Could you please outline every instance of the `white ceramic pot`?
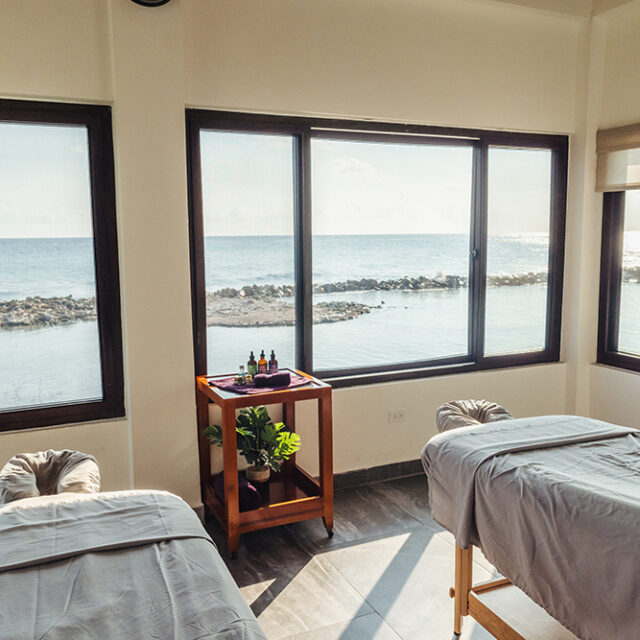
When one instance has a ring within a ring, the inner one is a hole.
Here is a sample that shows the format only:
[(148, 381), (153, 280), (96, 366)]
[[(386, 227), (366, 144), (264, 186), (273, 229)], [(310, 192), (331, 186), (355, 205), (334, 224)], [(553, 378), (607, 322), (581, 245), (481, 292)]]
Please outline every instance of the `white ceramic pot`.
[(269, 466), (258, 467), (254, 466), (251, 466), (246, 469), (246, 477), (249, 482), (264, 483), (269, 481), (271, 471)]

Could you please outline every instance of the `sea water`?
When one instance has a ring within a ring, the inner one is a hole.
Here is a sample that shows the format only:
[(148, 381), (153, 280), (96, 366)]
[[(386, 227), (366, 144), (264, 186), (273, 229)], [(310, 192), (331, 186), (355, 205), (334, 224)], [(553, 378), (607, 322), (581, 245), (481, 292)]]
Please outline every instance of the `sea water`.
[[(372, 311), (349, 321), (313, 325), (314, 368), (326, 370), (407, 362), (467, 353), (468, 288), (433, 291), (364, 291), (314, 295), (314, 302), (348, 300), (371, 305)], [(96, 322), (78, 322), (70, 325), (32, 329), (0, 330), (0, 409), (99, 397), (101, 389), (98, 334)], [(466, 235), (435, 234), (431, 235), (372, 235), (314, 236), (312, 248), (313, 282), (319, 284), (366, 278), (381, 280), (444, 274), (469, 276), (469, 240)], [(91, 238), (62, 239), (0, 239), (0, 300), (58, 296), (90, 297), (96, 294)], [(294, 284), (293, 238), (289, 236), (205, 237), (206, 290), (210, 291), (253, 284)], [(535, 350), (544, 346), (547, 287), (543, 285), (490, 287), (487, 291), (486, 345), (488, 353)], [(282, 367), (294, 365), (295, 327), (216, 327), (207, 328), (209, 372), (232, 371), (247, 359), (248, 350), (275, 350)], [(489, 237), (487, 262), (489, 274), (517, 274), (548, 271), (548, 238), (541, 234)], [(640, 332), (634, 311), (640, 308), (640, 284), (623, 284), (623, 310), (620, 333), (622, 348), (640, 354)], [(626, 245), (625, 264), (640, 265), (640, 232), (632, 232)]]

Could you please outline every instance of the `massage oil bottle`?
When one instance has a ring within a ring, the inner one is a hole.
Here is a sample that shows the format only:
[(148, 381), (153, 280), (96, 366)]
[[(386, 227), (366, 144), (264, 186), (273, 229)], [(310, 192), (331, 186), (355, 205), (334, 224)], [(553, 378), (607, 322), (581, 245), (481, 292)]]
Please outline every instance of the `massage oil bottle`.
[(262, 350), (260, 355), (260, 359), (258, 361), (258, 373), (261, 374), (266, 374), (267, 372), (267, 359), (266, 361), (264, 350)]
[(274, 374), (278, 372), (278, 362), (276, 359), (274, 351), (272, 349), (270, 359), (268, 363), (268, 370), (269, 374)]
[(247, 365), (247, 372), (253, 376), (254, 375), (258, 372), (258, 368), (254, 355), (253, 351), (251, 351), (249, 359)]

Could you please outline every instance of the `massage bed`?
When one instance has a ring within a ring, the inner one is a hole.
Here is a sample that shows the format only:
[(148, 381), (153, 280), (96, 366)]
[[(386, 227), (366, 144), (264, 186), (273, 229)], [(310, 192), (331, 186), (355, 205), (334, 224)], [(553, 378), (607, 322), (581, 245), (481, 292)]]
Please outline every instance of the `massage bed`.
[[(510, 420), (454, 429), (434, 436), (422, 450), (422, 461), (428, 480), (430, 505), (434, 519), (455, 536), (456, 550), (454, 632), (460, 634), (463, 616), (470, 614), (499, 639), (566, 638), (585, 640), (638, 640), (640, 636), (640, 431), (576, 416), (545, 416)], [(499, 604), (500, 590), (516, 591), (521, 590), (515, 606), (524, 606), (523, 600), (535, 603), (546, 630), (525, 635), (509, 622)], [(474, 587), (471, 574), (473, 546), (477, 546), (504, 577)]]
[(125, 491), (98, 493), (68, 492), (17, 499), (0, 506), (0, 640), (125, 640), (160, 639), (167, 640), (267, 640), (211, 541), (192, 509), (178, 497), (162, 491)]

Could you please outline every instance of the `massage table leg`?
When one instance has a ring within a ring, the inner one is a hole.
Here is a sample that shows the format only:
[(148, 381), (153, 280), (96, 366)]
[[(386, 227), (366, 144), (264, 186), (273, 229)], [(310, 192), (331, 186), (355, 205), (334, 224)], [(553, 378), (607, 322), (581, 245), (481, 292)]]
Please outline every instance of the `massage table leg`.
[(460, 636), (462, 628), (462, 620), (464, 616), (468, 615), (468, 595), (472, 585), (472, 558), (473, 548), (462, 549), (456, 545), (455, 552), (455, 584), (454, 589), (450, 590), (450, 595), (455, 598), (454, 603), (454, 633)]

